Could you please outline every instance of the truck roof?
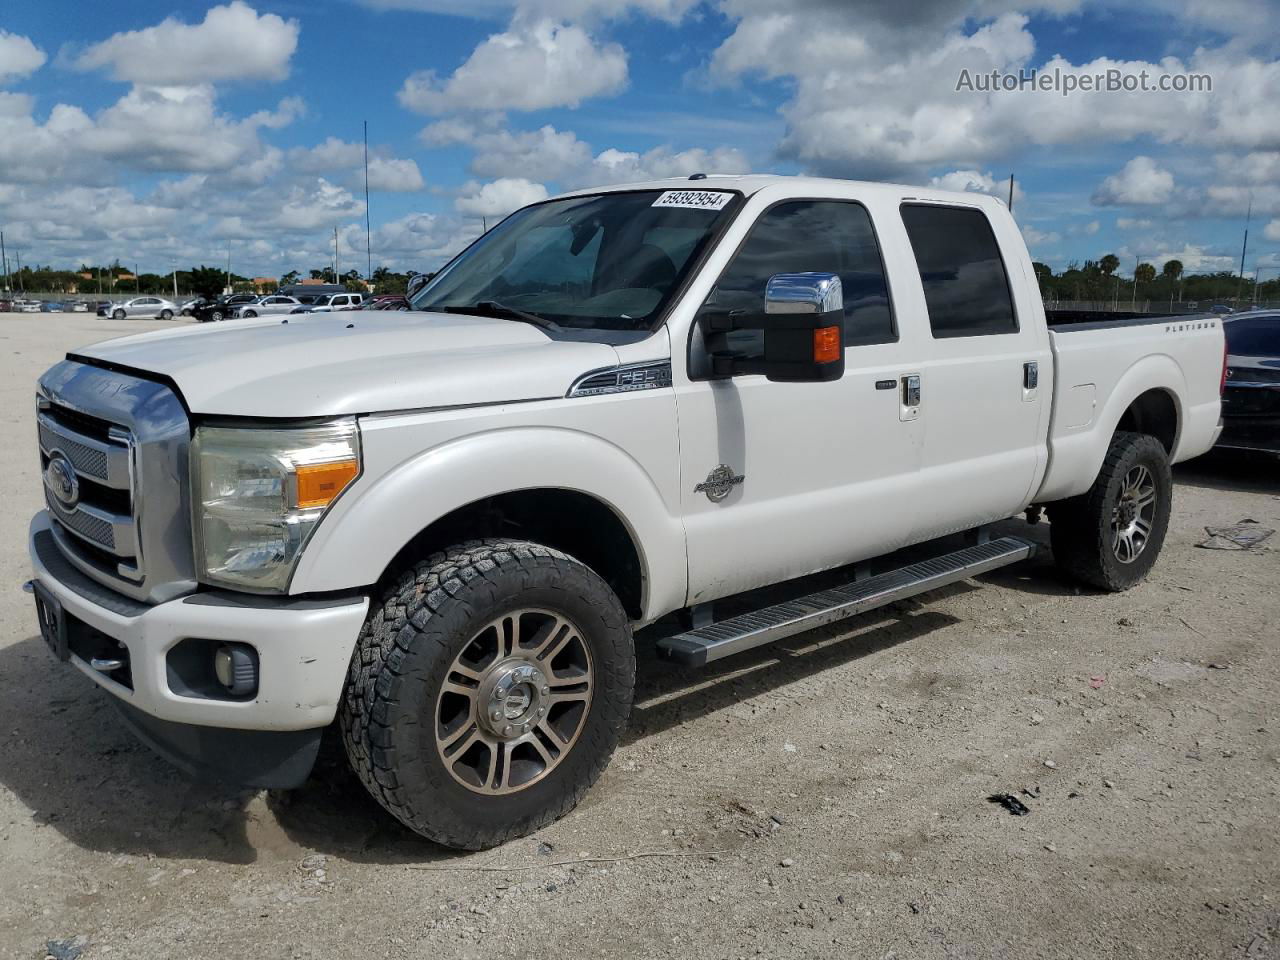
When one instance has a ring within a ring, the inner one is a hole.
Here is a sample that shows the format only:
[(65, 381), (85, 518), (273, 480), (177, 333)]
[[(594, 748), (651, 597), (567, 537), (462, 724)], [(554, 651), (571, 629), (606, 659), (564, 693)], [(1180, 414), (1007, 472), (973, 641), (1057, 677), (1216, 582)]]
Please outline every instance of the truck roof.
[(980, 205), (991, 204), (1006, 206), (998, 196), (971, 191), (941, 190), (929, 186), (792, 175), (761, 174), (727, 175), (723, 174), (705, 174), (696, 178), (680, 177), (591, 187), (560, 193), (558, 197), (564, 197), (637, 190), (737, 190), (748, 197), (769, 187), (784, 187), (787, 193), (802, 197), (810, 193), (820, 195), (856, 188), (859, 194), (883, 193), (894, 199), (917, 199), (948, 200)]

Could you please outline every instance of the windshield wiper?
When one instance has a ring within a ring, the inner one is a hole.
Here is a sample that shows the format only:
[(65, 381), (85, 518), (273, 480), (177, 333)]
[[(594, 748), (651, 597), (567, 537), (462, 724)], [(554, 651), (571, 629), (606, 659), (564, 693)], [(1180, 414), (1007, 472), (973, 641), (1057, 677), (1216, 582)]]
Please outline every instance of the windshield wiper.
[(474, 313), (529, 323), (542, 329), (558, 331), (562, 328), (553, 321), (539, 315), (506, 305), (493, 300), (485, 300), (472, 305), (449, 305), (435, 308), (443, 312), (454, 313)]

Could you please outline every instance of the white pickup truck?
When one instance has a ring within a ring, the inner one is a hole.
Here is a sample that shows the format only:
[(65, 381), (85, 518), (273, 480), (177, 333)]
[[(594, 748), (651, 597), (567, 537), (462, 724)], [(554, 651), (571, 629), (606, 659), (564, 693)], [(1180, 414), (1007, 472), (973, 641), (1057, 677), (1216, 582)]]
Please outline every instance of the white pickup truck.
[[(113, 696), (138, 734), (185, 769), (258, 786), (294, 786), (309, 774), (323, 729), (336, 723), (352, 766), (382, 806), (415, 831), (449, 846), (478, 849), (530, 832), (571, 810), (606, 765), (628, 718), (634, 681), (633, 629), (659, 621), (675, 624), (657, 646), (679, 662), (698, 665), (1027, 557), (1031, 541), (989, 534), (990, 523), (1047, 509), (1056, 563), (1083, 583), (1121, 591), (1146, 575), (1162, 546), (1171, 507), (1170, 465), (1209, 450), (1218, 434), (1224, 334), (1216, 317), (1065, 316), (1047, 321), (1028, 254), (1011, 215), (997, 199), (904, 186), (783, 177), (697, 177), (567, 194), (518, 210), (411, 293), (415, 312), (303, 315), (134, 335), (75, 351), (40, 378), (36, 404), (47, 509), (31, 521), (29, 545), (41, 633), (55, 651)], [(767, 586), (838, 568), (842, 585), (720, 619), (716, 601)], [(938, 549), (906, 566), (885, 557), (911, 544)]]

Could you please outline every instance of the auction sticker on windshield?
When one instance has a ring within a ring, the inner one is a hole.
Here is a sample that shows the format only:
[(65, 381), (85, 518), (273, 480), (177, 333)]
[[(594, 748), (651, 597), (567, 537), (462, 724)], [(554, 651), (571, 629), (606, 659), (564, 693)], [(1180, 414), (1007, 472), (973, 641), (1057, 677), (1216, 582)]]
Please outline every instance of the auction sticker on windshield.
[(733, 193), (714, 191), (670, 190), (662, 193), (653, 203), (652, 207), (685, 208), (715, 210), (722, 210), (732, 198)]

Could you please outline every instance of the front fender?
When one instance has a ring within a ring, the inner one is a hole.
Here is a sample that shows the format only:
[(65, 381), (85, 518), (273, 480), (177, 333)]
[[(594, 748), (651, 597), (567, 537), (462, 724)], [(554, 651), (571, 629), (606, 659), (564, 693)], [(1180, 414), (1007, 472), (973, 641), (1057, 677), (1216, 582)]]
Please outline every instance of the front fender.
[(628, 529), (641, 561), (644, 619), (683, 606), (687, 585), (684, 533), (679, 518), (668, 509), (654, 479), (634, 457), (616, 445), (590, 433), (562, 427), (514, 427), (494, 429), (428, 445), (405, 460), (397, 451), (414, 447), (414, 429), (388, 418), (363, 422), (364, 473), (321, 523), (303, 554), (290, 587), (291, 594), (342, 590), (376, 583), (398, 552), (426, 527), (455, 510), (491, 496), (523, 490), (551, 488), (583, 492), (609, 507)]

